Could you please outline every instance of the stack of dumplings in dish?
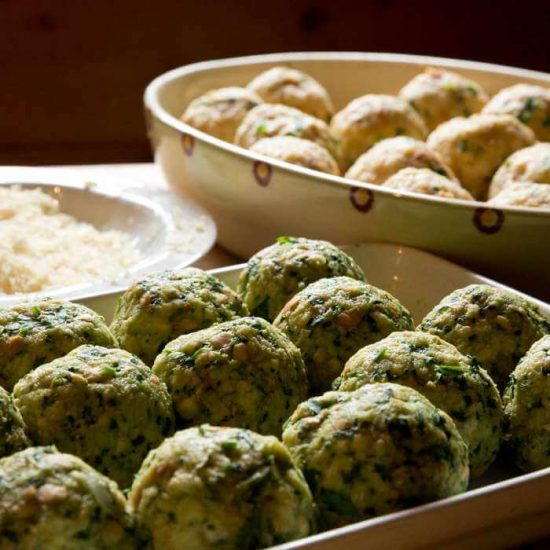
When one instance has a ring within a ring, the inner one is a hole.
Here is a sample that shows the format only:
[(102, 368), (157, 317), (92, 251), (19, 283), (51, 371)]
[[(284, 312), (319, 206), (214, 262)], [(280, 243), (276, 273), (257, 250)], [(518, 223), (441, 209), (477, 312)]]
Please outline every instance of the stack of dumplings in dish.
[(504, 207), (550, 208), (550, 191), (541, 185), (549, 183), (548, 164), (539, 159), (546, 155), (550, 140), (550, 89), (522, 81), (499, 90), (490, 89), (477, 82), (478, 75), (471, 71), (429, 66), (408, 80), (395, 95), (371, 92), (366, 81), (363, 95), (340, 103), (333, 100), (339, 90), (326, 88), (320, 80), (296, 67), (274, 66), (256, 75), (243, 87), (228, 87), (209, 91), (190, 102), (181, 119), (197, 129), (245, 148), (258, 155), (330, 175), (380, 186), (381, 192), (389, 192), (399, 197), (402, 193), (436, 197), (446, 201), (488, 201), (489, 206)]
[[(85, 307), (61, 300), (35, 300), (0, 308), (0, 468), (0, 548), (10, 550), (22, 548), (146, 548), (168, 550), (252, 549), (284, 544), (323, 531), (464, 493), (473, 479), (485, 483), (494, 476), (493, 461), (529, 471), (549, 466), (550, 382), (550, 320), (530, 299), (510, 290), (480, 283), (457, 289), (430, 310), (416, 327), (409, 309), (393, 294), (366, 281), (369, 263), (354, 260), (354, 249), (343, 250), (328, 241), (284, 236), (251, 257), (236, 277), (222, 278), (195, 268), (182, 268), (139, 276), (119, 298), (109, 330), (103, 318)], [(427, 155), (413, 138), (400, 138), (384, 174), (401, 167), (380, 184), (385, 186), (404, 172), (442, 180), (451, 190), (459, 186), (451, 170), (442, 174), (425, 166), (440, 157)], [(400, 166), (417, 156), (409, 151), (419, 151), (419, 166)]]

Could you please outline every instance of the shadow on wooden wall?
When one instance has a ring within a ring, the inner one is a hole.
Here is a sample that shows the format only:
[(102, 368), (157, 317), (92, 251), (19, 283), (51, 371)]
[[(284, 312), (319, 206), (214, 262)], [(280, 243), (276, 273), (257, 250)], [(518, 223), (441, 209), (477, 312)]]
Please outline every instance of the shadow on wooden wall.
[(0, 164), (70, 163), (149, 160), (150, 156), (144, 133), (141, 102), (143, 89), (150, 80), (165, 70), (198, 60), (277, 51), (316, 50), (394, 51), (438, 55), (494, 62), (550, 71), (547, 41), (550, 20), (548, 3), (528, 1), (474, 2), (453, 2), (386, 0), (356, 2), (328, 0), (230, 1), (200, 0), (196, 1), (82, 0), (78, 1), (0, 0), (0, 55), (2, 71), (0, 90)]

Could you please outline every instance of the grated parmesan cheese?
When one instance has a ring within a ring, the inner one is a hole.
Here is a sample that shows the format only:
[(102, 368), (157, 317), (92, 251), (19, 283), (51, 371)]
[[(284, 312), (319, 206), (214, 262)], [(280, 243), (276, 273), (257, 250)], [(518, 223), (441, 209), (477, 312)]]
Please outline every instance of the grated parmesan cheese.
[(93, 280), (115, 280), (125, 274), (128, 268), (139, 259), (139, 255), (128, 236), (118, 231), (100, 231), (90, 224), (81, 222), (69, 215), (60, 212), (58, 200), (39, 190), (23, 190), (17, 187), (0, 187), (0, 293), (12, 294), (22, 292), (32, 292), (84, 283)]

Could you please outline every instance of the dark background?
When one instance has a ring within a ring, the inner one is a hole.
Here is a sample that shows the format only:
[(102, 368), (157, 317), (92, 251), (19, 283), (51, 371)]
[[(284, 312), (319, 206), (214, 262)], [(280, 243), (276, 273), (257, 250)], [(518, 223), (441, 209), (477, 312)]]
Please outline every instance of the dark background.
[(216, 1), (212, 0), (179, 1), (99, 0), (0, 0), (0, 164), (81, 163), (150, 160), (150, 153), (145, 139), (141, 102), (143, 89), (150, 80), (165, 70), (199, 60), (268, 52), (319, 50), (383, 51), (428, 54), (508, 64), (550, 72), (550, 2), (516, 1), (463, 2), (386, 0), (355, 2), (343, 0)]

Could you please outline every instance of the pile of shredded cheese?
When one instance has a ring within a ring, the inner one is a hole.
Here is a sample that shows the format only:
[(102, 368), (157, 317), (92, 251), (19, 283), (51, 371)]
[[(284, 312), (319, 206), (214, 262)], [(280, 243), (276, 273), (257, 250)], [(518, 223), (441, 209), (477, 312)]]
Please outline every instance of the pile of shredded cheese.
[(58, 200), (39, 190), (25, 190), (15, 187), (0, 187), (0, 293), (10, 294), (32, 292), (79, 284), (98, 279), (108, 281), (116, 280), (125, 274), (130, 266), (138, 260), (139, 255), (128, 236), (118, 231), (100, 231), (88, 223), (81, 222), (69, 215), (60, 212)]

